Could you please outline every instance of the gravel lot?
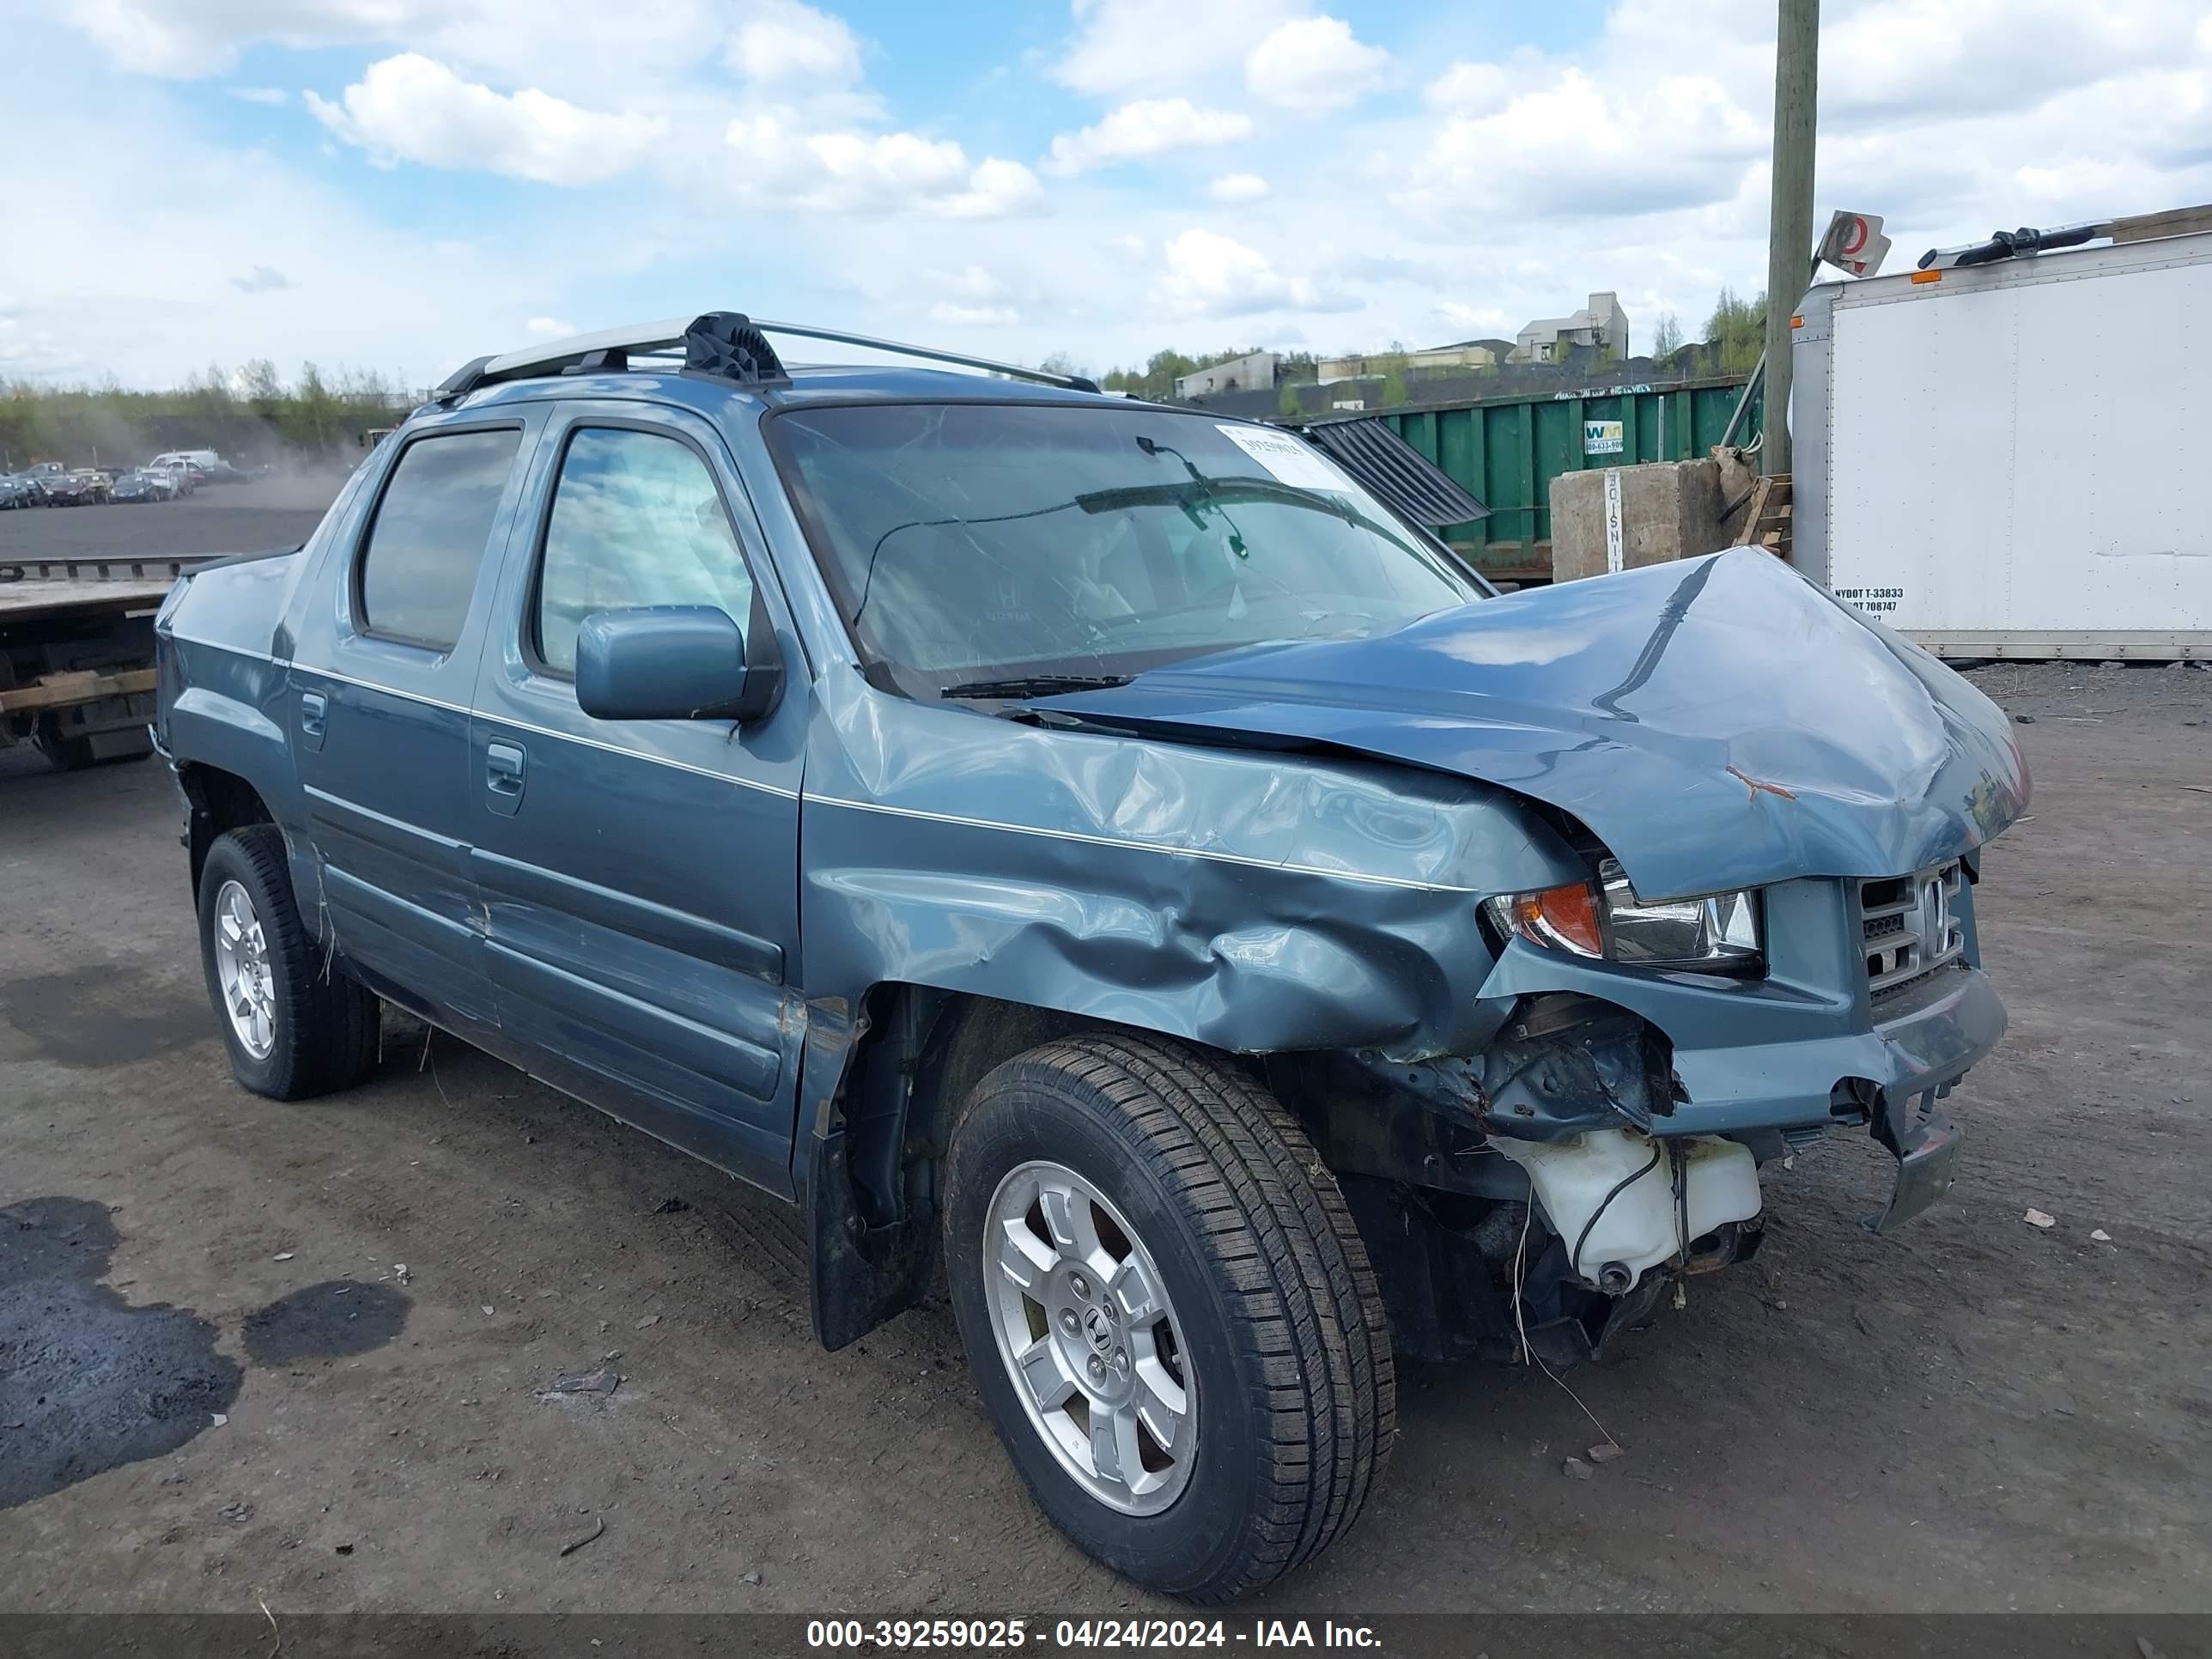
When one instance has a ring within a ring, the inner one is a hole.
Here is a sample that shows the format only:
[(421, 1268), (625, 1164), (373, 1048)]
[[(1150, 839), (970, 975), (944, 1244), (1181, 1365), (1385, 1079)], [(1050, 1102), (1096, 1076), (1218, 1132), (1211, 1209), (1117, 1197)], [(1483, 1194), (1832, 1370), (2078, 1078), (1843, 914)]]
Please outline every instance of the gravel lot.
[(298, 544), (314, 529), (342, 479), (274, 478), (246, 484), (204, 487), (190, 497), (167, 502), (21, 508), (0, 513), (0, 559), (76, 556), (103, 554), (120, 556), (245, 551)]
[[(155, 762), (58, 776), (23, 753), (0, 756), (0, 1200), (15, 1221), (0, 1226), (0, 1609), (441, 1610), (838, 1610), (882, 1615), (1133, 1609), (1146, 1600), (1063, 1546), (1024, 1500), (971, 1391), (947, 1309), (927, 1306), (836, 1356), (812, 1344), (798, 1233), (777, 1206), (462, 1046), (389, 1018), (381, 1075), (356, 1094), (286, 1108), (233, 1086), (202, 986), (170, 782)], [(1561, 1464), (1601, 1437), (1573, 1398), (1539, 1372), (1404, 1368), (1401, 1440), (1377, 1501), (1344, 1545), (1250, 1612), (1366, 1616), (1395, 1610), (2205, 1610), (2212, 1607), (2212, 672), (2013, 666), (1976, 678), (2017, 714), (2037, 783), (2033, 816), (1990, 853), (1980, 901), (1987, 959), (2013, 1011), (2011, 1035), (1953, 1101), (1970, 1145), (1951, 1200), (1889, 1240), (1857, 1231), (1885, 1176), (1871, 1145), (1843, 1140), (1768, 1178), (1771, 1237), (1755, 1265), (1702, 1281), (1618, 1361), (1567, 1379), (1627, 1454), (1577, 1480)], [(0, 556), (44, 537), (157, 536), (211, 549), (295, 541), (315, 516), (214, 492), (178, 507), (0, 514)], [(539, 1397), (552, 1377), (608, 1365), (622, 1376), (615, 1394)]]

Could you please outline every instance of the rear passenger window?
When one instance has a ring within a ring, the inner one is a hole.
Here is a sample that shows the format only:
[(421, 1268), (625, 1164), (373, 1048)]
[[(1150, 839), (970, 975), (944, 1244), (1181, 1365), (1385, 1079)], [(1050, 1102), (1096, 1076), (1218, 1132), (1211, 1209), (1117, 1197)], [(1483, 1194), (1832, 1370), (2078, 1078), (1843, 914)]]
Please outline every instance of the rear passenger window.
[(496, 510), (522, 435), (511, 428), (430, 435), (412, 441), (400, 456), (376, 510), (361, 566), (360, 591), (364, 630), (443, 651), (459, 640)]
[(750, 613), (753, 585), (707, 464), (689, 445), (669, 437), (631, 429), (580, 428), (574, 434), (563, 460), (546, 533), (536, 611), (536, 648), (544, 666), (563, 674), (574, 673), (576, 637), (583, 619), (596, 611), (678, 603), (718, 606), (742, 626)]

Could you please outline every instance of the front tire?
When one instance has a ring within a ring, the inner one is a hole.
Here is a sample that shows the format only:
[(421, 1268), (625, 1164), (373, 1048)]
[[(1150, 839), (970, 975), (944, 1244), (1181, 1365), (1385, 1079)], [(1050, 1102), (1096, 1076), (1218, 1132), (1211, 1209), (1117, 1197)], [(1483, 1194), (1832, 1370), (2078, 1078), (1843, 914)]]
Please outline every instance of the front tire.
[(210, 845), (201, 872), (198, 906), (204, 975), (222, 1036), (239, 1083), (252, 1091), (283, 1101), (307, 1098), (351, 1086), (369, 1076), (378, 1059), (380, 1009), (378, 998), (344, 973), (307, 934), (294, 899), (281, 830), (263, 823), (226, 832)]
[(1085, 1551), (1138, 1584), (1200, 1602), (1227, 1601), (1299, 1567), (1350, 1527), (1380, 1475), (1395, 1436), (1395, 1380), (1385, 1316), (1367, 1255), (1339, 1190), (1293, 1117), (1248, 1073), (1189, 1044), (1102, 1033), (1054, 1042), (999, 1066), (970, 1096), (947, 1153), (945, 1250), (956, 1313), (981, 1394), (1013, 1462), (1047, 1516)]

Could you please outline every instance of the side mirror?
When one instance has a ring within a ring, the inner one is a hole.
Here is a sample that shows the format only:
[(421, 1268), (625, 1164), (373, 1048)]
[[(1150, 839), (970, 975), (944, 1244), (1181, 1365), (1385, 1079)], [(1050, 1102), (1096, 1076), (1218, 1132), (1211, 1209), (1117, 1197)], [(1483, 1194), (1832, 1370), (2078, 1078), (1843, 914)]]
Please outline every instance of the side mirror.
[(720, 608), (703, 605), (647, 606), (592, 613), (583, 621), (577, 638), (576, 696), (583, 713), (604, 720), (690, 719), (757, 720), (772, 709), (781, 688), (782, 663), (765, 614), (757, 602), (750, 635)]

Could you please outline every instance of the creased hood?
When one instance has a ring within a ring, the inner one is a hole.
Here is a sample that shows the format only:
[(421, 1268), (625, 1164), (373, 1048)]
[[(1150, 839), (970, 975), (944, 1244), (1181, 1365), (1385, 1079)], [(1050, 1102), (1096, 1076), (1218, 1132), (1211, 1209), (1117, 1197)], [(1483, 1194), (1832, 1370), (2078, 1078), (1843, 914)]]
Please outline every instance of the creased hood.
[(1969, 850), (1997, 834), (2026, 808), (2030, 782), (2005, 714), (1963, 678), (1760, 550), (1746, 549), (1524, 592), (1439, 614), (1383, 637), (1252, 648), (1143, 675), (1125, 687), (1039, 703), (1176, 736), (1326, 744), (1503, 786), (1571, 814), (1603, 839), (1646, 900), (1808, 876), (1875, 877), (1907, 872)]

